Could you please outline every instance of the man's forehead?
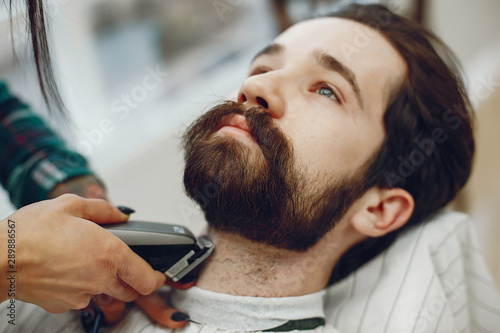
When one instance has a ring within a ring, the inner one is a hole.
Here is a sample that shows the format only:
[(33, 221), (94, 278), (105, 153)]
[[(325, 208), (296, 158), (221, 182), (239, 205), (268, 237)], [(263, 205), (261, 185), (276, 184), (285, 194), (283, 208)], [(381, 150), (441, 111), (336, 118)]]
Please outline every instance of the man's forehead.
[(292, 42), (298, 39), (329, 37), (335, 37), (344, 35), (348, 36), (350, 32), (354, 32), (354, 29), (362, 27), (361, 23), (346, 19), (334, 17), (322, 17), (320, 18), (309, 19), (296, 23), (276, 37), (275, 41), (279, 41), (285, 43), (289, 41)]
[(273, 43), (281, 45), (288, 49), (308, 51), (319, 48), (341, 54), (336, 54), (336, 56), (344, 56), (346, 61), (352, 61), (363, 56), (373, 56), (373, 52), (378, 51), (391, 51), (396, 52), (389, 43), (379, 32), (368, 26), (352, 20), (334, 17), (323, 17), (303, 21), (294, 25), (278, 36)]

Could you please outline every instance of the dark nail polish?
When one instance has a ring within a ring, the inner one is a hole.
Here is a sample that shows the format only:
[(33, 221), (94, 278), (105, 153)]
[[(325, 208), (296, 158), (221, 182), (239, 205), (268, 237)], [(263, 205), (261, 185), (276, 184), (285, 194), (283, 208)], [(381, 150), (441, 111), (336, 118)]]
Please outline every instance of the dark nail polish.
[(118, 209), (123, 213), (127, 215), (129, 215), (135, 212), (135, 210), (125, 206), (117, 206)]
[(181, 312), (175, 312), (171, 317), (172, 320), (177, 322), (182, 321), (186, 321), (190, 319), (189, 315), (186, 314)]

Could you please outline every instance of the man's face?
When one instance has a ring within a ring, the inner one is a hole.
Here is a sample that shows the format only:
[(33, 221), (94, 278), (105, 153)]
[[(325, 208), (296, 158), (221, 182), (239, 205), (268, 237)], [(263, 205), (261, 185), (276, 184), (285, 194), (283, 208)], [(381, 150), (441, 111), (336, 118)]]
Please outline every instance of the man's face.
[(364, 173), (383, 142), (385, 136), (383, 116), (390, 98), (402, 82), (406, 71), (405, 61), (381, 35), (363, 25), (347, 20), (332, 18), (322, 18), (303, 22), (292, 27), (277, 38), (272, 45), (257, 55), (251, 65), (249, 77), (244, 82), (238, 95), (238, 103), (228, 103), (218, 106), (203, 116), (186, 132), (186, 168), (184, 181), (187, 191), (203, 207), (208, 223), (216, 229), (240, 234), (252, 240), (294, 250), (303, 250), (315, 244), (345, 213), (351, 205), (366, 189), (363, 185)]

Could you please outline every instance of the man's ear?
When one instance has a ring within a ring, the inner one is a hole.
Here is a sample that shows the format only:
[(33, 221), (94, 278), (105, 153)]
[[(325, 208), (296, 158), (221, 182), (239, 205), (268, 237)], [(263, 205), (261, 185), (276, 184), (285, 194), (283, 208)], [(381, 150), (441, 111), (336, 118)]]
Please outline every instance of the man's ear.
[(400, 188), (386, 189), (382, 189), (375, 187), (370, 189), (358, 200), (356, 210), (350, 220), (352, 226), (360, 233), (370, 237), (379, 237), (402, 227), (410, 218), (414, 209), (414, 200), (411, 194), (405, 190)]

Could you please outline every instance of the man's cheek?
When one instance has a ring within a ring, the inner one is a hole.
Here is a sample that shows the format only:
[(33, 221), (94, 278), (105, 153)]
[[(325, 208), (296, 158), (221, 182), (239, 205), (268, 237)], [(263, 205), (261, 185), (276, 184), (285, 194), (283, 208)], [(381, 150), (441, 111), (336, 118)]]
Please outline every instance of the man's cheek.
[(309, 174), (317, 175), (319, 179), (327, 180), (334, 180), (345, 175), (349, 175), (356, 171), (361, 162), (357, 162), (359, 154), (358, 153), (359, 147), (349, 142), (344, 142), (340, 140), (329, 139), (331, 140), (317, 144), (309, 149), (305, 150), (307, 155), (306, 157), (309, 162), (310, 167)]

